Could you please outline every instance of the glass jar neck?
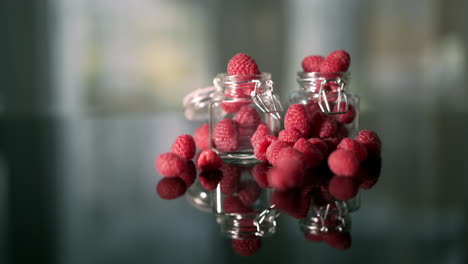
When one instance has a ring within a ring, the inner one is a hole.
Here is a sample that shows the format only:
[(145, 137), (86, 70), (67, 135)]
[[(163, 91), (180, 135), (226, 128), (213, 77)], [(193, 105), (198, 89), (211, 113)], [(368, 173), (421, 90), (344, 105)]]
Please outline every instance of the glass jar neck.
[(345, 91), (348, 89), (348, 85), (350, 78), (350, 73), (348, 72), (324, 73), (316, 72), (297, 72), (298, 77), (297, 80), (300, 87), (302, 91), (310, 93), (317, 93), (324, 91), (331, 94), (336, 93), (341, 89), (341, 91)]
[(224, 96), (232, 98), (250, 98), (252, 93), (257, 87), (257, 91), (264, 88), (263, 87), (265, 82), (271, 80), (271, 73), (263, 73), (256, 75), (228, 75), (225, 73), (220, 73), (215, 77), (213, 81), (215, 86), (220, 89)]

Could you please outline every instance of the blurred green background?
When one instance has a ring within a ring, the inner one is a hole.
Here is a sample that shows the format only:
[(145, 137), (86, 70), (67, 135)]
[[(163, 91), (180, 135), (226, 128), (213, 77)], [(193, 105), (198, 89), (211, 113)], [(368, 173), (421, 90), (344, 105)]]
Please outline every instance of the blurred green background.
[[(468, 261), (467, 195), (468, 103), (468, 30), (465, 15), (468, 11), (468, 2), (461, 0), (298, 0), (246, 1), (209, 0), (193, 1), (147, 0), (49, 0), (23, 1), (5, 0), (0, 2), (1, 39), (0, 108), (0, 263), (218, 263), (288, 261), (294, 263), (319, 262), (428, 263), (464, 263)], [(210, 85), (216, 73), (223, 72), (230, 57), (239, 52), (247, 53), (255, 59), (262, 71), (271, 72), (278, 92), (285, 102), (291, 90), (297, 89), (296, 75), (303, 57), (314, 54), (325, 55), (336, 49), (345, 49), (351, 54), (352, 90), (361, 96), (361, 128), (372, 129), (380, 134), (384, 143), (384, 162), (381, 180), (374, 189), (363, 193), (361, 210), (356, 213), (353, 229), (353, 248), (345, 253), (306, 244), (297, 231), (297, 223), (285, 220), (277, 236), (268, 242), (257, 256), (246, 260), (235, 256), (219, 236), (218, 228), (212, 216), (195, 210), (183, 199), (167, 202), (155, 197), (154, 188), (159, 176), (153, 169), (153, 160), (159, 154), (168, 150), (175, 135), (193, 132), (198, 124), (183, 120), (182, 97), (192, 90)]]

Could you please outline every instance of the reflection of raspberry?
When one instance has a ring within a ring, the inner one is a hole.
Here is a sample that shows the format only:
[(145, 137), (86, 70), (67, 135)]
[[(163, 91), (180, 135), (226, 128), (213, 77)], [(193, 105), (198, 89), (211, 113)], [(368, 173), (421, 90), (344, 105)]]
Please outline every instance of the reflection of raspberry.
[(231, 164), (224, 164), (221, 168), (222, 174), (223, 174), (222, 178), (220, 182), (220, 189), (222, 193), (227, 195), (236, 192), (237, 190), (241, 175), (241, 172), (239, 167)]
[[(266, 151), (266, 157), (269, 162), (274, 165), (276, 165), (277, 157), (278, 159), (278, 154), (281, 149), (285, 147), (290, 147), (291, 145), (292, 144), (283, 141), (277, 140), (275, 141), (273, 141), (269, 146)], [(259, 144), (257, 145), (260, 145), (260, 141)]]
[(294, 145), (294, 148), (303, 154), (306, 160), (306, 168), (310, 168), (317, 167), (323, 161), (324, 157), (320, 149), (315, 146), (304, 138), (300, 138)]
[(184, 181), (178, 178), (164, 178), (159, 181), (157, 185), (156, 190), (158, 194), (162, 199), (166, 199), (168, 200), (177, 198), (183, 195), (187, 189), (187, 187), (184, 182)]
[(368, 154), (369, 157), (375, 157), (377, 158), (381, 156), (381, 141), (379, 137), (375, 132), (368, 130), (361, 130), (356, 137), (357, 142), (358, 141), (366, 147)]
[(360, 164), (358, 159), (354, 153), (347, 150), (341, 149), (337, 149), (329, 155), (328, 160), (328, 164), (331, 171), (335, 174), (341, 176), (355, 176), (359, 169)]
[(185, 183), (187, 187), (190, 187), (194, 182), (196, 178), (197, 170), (196, 172), (196, 167), (193, 161), (188, 161), (190, 162), (187, 162), (184, 172), (182, 172), (179, 176)]
[(277, 140), (277, 138), (273, 136), (269, 135), (267, 135), (262, 138), (263, 139), (258, 140), (256, 145), (255, 146), (254, 151), (255, 157), (259, 160), (264, 161), (268, 161), (267, 155), (266, 154), (269, 147), (271, 143)]
[(162, 175), (166, 177), (175, 177), (180, 175), (184, 170), (186, 165), (184, 159), (183, 159), (175, 153), (168, 152), (162, 154), (157, 157), (155, 164), (156, 170)]
[(304, 177), (303, 170), (291, 170), (283, 168), (277, 167), (272, 167), (268, 172), (267, 176), (270, 187), (276, 189), (281, 190), (285, 190), (293, 188), (301, 187), (304, 181)]
[(324, 158), (325, 157), (328, 155), (328, 147), (327, 143), (323, 140), (319, 138), (312, 138), (308, 139), (308, 143), (309, 142), (318, 148), (321, 152)]
[(213, 142), (215, 147), (220, 151), (227, 152), (235, 151), (238, 147), (237, 128), (237, 123), (230, 119), (224, 119), (217, 123), (213, 131)]
[(241, 53), (237, 53), (239, 54), (234, 55), (230, 60), (227, 67), (227, 73), (230, 75), (247, 75), (260, 74), (260, 72), (255, 60), (246, 54)]
[(316, 55), (312, 55), (304, 58), (302, 62), (302, 67), (305, 72), (320, 72), (320, 65), (321, 63), (324, 59), (324, 57)]
[(288, 213), (296, 211), (299, 205), (300, 195), (300, 193), (295, 190), (289, 189), (291, 190), (274, 190), (271, 196), (271, 203), (275, 205), (277, 209)]
[(350, 248), (351, 246), (352, 241), (351, 236), (349, 232), (330, 232), (324, 234), (323, 239), (328, 245), (336, 249), (341, 250), (345, 250)]
[(338, 149), (344, 149), (353, 152), (361, 163), (363, 161), (367, 158), (367, 151), (365, 147), (359, 142), (356, 140), (349, 138), (343, 138), (339, 144), (337, 146)]
[(267, 135), (269, 135), (269, 130), (266, 124), (262, 123), (260, 124), (259, 124), (256, 130), (252, 136), (251, 139), (251, 143), (253, 147), (255, 147), (257, 142)]
[(209, 150), (205, 150), (200, 153), (197, 162), (198, 167), (202, 170), (212, 170), (221, 168), (223, 164), (222, 160), (216, 152)]
[(329, 184), (328, 189), (331, 195), (337, 199), (340, 200), (348, 200), (356, 196), (358, 192), (359, 188), (358, 184), (351, 178), (347, 177), (334, 176), (330, 181)]
[(201, 185), (205, 190), (210, 191), (215, 190), (222, 178), (222, 172), (219, 170), (203, 170), (205, 171), (201, 171), (199, 177), (199, 181)]
[(226, 196), (223, 201), (223, 207), (225, 212), (228, 213), (245, 213), (250, 211), (249, 208), (245, 207), (241, 200), (236, 196), (228, 195), (230, 196)]
[(206, 123), (204, 124), (198, 128), (196, 130), (194, 134), (194, 140), (197, 148), (201, 149), (202, 150), (207, 150), (210, 148), (209, 135), (209, 125), (210, 124)]
[(241, 183), (241, 187), (238, 193), (238, 196), (242, 203), (247, 207), (251, 207), (256, 200), (257, 200), (260, 195), (261, 191), (261, 189), (257, 183), (255, 181), (249, 180), (250, 181), (243, 182)]
[(254, 179), (260, 187), (264, 188), (268, 188), (269, 186), (267, 178), (267, 174), (269, 169), (269, 165), (268, 162), (263, 162), (258, 164), (253, 167), (251, 173)]
[(302, 138), (303, 135), (302, 134), (299, 130), (295, 129), (286, 129), (281, 131), (280, 131), (278, 136), (278, 140), (284, 141), (289, 143), (294, 144), (298, 139)]
[[(339, 113), (338, 120), (339, 122), (347, 124), (351, 123), (355, 118), (356, 114), (356, 110), (355, 109), (352, 105), (348, 104), (348, 110), (346, 113), (340, 114)], [(344, 112), (346, 109), (346, 103), (342, 102), (340, 103), (340, 107), (338, 110), (338, 104), (336, 104), (333, 108), (333, 112)]]
[(183, 158), (187, 161), (192, 159), (195, 155), (196, 147), (194, 140), (191, 136), (187, 134), (183, 134), (183, 135), (178, 136), (172, 146), (172, 152), (178, 155)]
[(247, 104), (249, 104), (249, 102), (240, 102), (232, 101), (234, 102), (228, 101), (221, 103), (221, 108), (227, 113), (234, 113), (238, 112), (241, 107)]
[(305, 136), (309, 134), (310, 127), (306, 109), (304, 105), (300, 104), (292, 104), (288, 109), (285, 115), (284, 120), (284, 125), (285, 129), (296, 129), (298, 130)]
[(232, 242), (232, 247), (233, 249), (238, 255), (243, 256), (250, 256), (257, 252), (261, 247), (261, 239), (257, 238), (254, 238), (250, 239), (233, 239)]
[(323, 61), (320, 66), (320, 72), (325, 73), (346, 72), (348, 69), (350, 65), (350, 58), (349, 54), (345, 51), (341, 50), (337, 50), (332, 52), (323, 60)]
[(320, 234), (306, 233), (305, 232), (304, 236), (308, 241), (315, 242), (322, 242), (323, 240), (322, 236)]
[(249, 105), (245, 105), (240, 108), (240, 109), (235, 115), (232, 119), (233, 120), (237, 122), (240, 126), (250, 126), (255, 128), (260, 122), (261, 120), (260, 115), (257, 110)]

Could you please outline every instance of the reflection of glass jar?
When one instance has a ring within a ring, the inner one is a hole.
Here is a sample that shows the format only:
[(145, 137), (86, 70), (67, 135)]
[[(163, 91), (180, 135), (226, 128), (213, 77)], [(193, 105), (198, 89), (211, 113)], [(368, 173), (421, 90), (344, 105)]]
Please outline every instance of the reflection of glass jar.
[(263, 188), (257, 182), (251, 174), (251, 166), (241, 166), (230, 164), (224, 164), (221, 170), (223, 173), (223, 178), (216, 188), (212, 193), (212, 204), (213, 210), (217, 217), (217, 221), (221, 227), (221, 231), (225, 236), (235, 239), (247, 239), (257, 237), (267, 237), (273, 235), (276, 231), (276, 219), (278, 215), (277, 211), (271, 207), (270, 202), (271, 189)]
[(260, 124), (265, 124), (271, 135), (276, 135), (280, 128), (280, 113), (282, 110), (279, 100), (273, 91), (273, 84), (270, 73), (264, 73), (257, 75), (236, 75), (218, 74), (214, 80), (215, 86), (219, 88), (222, 95), (210, 104), (210, 136), (211, 148), (218, 153), (225, 162), (242, 163), (258, 162), (253, 153), (253, 149), (250, 139)]
[(290, 100), (292, 104), (304, 104), (312, 117), (316, 112), (320, 111), (329, 115), (335, 116), (338, 123), (338, 136), (349, 137), (354, 137), (358, 131), (359, 97), (349, 91), (350, 72), (329, 73), (309, 72), (298, 72), (298, 81), (300, 89), (292, 92), (290, 96)]

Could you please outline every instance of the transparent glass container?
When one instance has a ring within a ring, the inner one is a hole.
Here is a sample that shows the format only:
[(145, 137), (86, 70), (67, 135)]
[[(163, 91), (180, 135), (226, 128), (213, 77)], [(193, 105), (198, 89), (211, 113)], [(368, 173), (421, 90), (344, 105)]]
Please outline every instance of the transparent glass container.
[(268, 129), (270, 134), (276, 136), (281, 127), (281, 118), (280, 114), (283, 110), (280, 102), (273, 90), (273, 84), (270, 73), (262, 73), (258, 75), (228, 75), (224, 73), (217, 75), (213, 82), (220, 91), (210, 105), (210, 143), (211, 149), (218, 153), (225, 162), (236, 163), (253, 163), (258, 162), (254, 155), (252, 146), (250, 139), (260, 124), (265, 124)]
[(337, 136), (346, 137), (353, 137), (357, 135), (359, 123), (359, 97), (350, 91), (349, 87), (350, 79), (350, 72), (327, 73), (311, 72), (297, 72), (298, 77), (297, 80), (299, 85), (299, 89), (292, 92), (289, 99), (291, 104), (304, 104), (309, 113), (309, 116), (313, 116), (318, 111), (334, 116), (337, 120), (338, 128)]

